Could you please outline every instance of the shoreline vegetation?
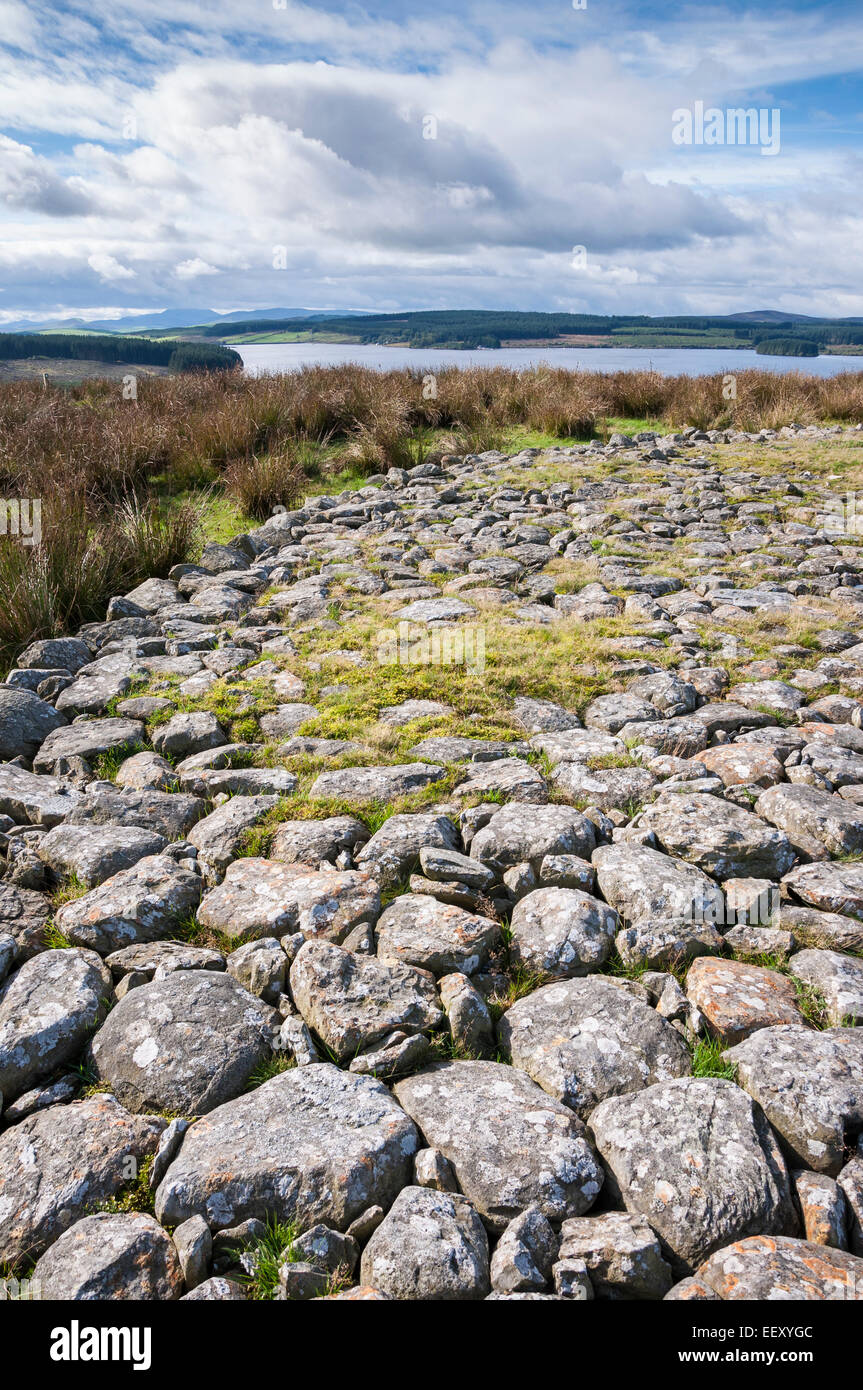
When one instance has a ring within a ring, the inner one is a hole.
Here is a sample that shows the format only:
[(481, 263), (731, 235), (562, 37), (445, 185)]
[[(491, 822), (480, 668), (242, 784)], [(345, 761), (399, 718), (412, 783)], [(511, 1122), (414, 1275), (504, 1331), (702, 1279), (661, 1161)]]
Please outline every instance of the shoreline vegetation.
[(0, 499), (41, 499), (42, 544), (28, 549), (13, 536), (0, 535), (0, 656), (4, 659), (31, 640), (66, 632), (102, 613), (108, 600), (141, 580), (197, 558), (204, 539), (225, 538), (266, 518), (276, 504), (290, 507), (303, 493), (358, 487), (371, 476), (459, 454), (604, 441), (616, 430), (730, 429), (749, 432), (796, 425), (863, 422), (863, 371), (826, 378), (745, 369), (735, 376), (736, 399), (726, 399), (724, 376), (664, 377), (655, 372), (585, 373), (559, 369), (447, 368), (435, 373), (433, 398), (427, 398), (422, 371), (407, 369), (383, 372), (352, 366), (310, 367), (282, 375), (246, 377), (239, 371), (188, 371), (172, 376), (142, 376), (134, 400), (125, 399), (116, 379), (92, 379), (65, 389), (33, 380), (0, 382)]
[(465, 310), (461, 311), (423, 311), (338, 318), (334, 316), (277, 320), (267, 318), (202, 325), (181, 332), (202, 338), (237, 344), (315, 341), (319, 342), (394, 345), (423, 349), (470, 350), (525, 346), (544, 346), (585, 348), (715, 348), (777, 353), (776, 341), (790, 344), (788, 355), (812, 355), (863, 351), (863, 321), (856, 319), (813, 319), (772, 312), (726, 316), (614, 316)]

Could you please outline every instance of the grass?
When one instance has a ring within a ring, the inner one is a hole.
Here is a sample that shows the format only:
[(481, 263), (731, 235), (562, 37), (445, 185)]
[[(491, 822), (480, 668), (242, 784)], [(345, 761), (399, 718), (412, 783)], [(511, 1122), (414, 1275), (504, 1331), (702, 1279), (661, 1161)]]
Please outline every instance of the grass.
[(73, 944), (52, 921), (48, 921), (43, 929), (42, 936), (42, 942), (45, 949), (73, 949)]
[(141, 1212), (153, 1215), (155, 1192), (150, 1186), (149, 1178), (154, 1158), (150, 1155), (139, 1161), (135, 1160), (137, 1167), (136, 1175), (113, 1197), (98, 1205), (96, 1210), (118, 1214)]
[[(57, 911), (66, 903), (77, 900), (91, 891), (87, 884), (76, 875), (72, 874), (64, 880), (60, 886), (51, 893), (51, 903), (53, 911)], [(57, 932), (57, 936), (62, 944), (69, 945), (61, 933)]]
[(691, 1046), (692, 1062), (692, 1076), (700, 1078), (712, 1078), (736, 1081), (738, 1065), (723, 1060), (723, 1054), (727, 1045), (715, 1038), (697, 1039)]
[[(823, 378), (745, 370), (737, 374), (737, 400), (722, 399), (722, 377), (663, 377), (653, 372), (586, 373), (555, 369), (522, 372), (501, 368), (447, 368), (436, 373), (437, 395), (424, 399), (421, 368), (380, 373), (353, 364), (254, 378), (235, 373), (142, 377), (134, 409), (107, 375), (63, 389), (29, 380), (0, 383), (0, 496), (42, 499), (42, 544), (29, 549), (12, 540), (0, 544), (0, 587), (15, 597), (0, 613), (0, 659), (11, 660), (16, 650), (37, 637), (52, 636), (102, 615), (107, 598), (196, 555), (203, 528), (221, 541), (269, 515), (276, 503), (291, 508), (305, 493), (352, 487), (374, 473), (492, 447), (538, 447), (654, 427), (776, 427), (791, 421), (856, 421), (863, 417), (863, 372)], [(596, 460), (597, 475), (621, 472), (620, 460)]]
[(791, 979), (795, 989), (797, 1006), (806, 1021), (812, 1028), (820, 1031), (830, 1027), (829, 1012), (825, 997), (820, 989), (791, 975)]
[(300, 1233), (296, 1223), (280, 1221), (271, 1217), (266, 1223), (266, 1232), (260, 1240), (251, 1242), (244, 1251), (254, 1260), (254, 1273), (241, 1276), (243, 1283), (247, 1285), (251, 1300), (272, 1300), (279, 1286), (278, 1272), (281, 1265), (287, 1262), (297, 1262), (302, 1256), (296, 1252), (295, 1243)]
[(518, 1001), (550, 982), (550, 978), (541, 972), (531, 970), (521, 965), (516, 965), (507, 968), (508, 984), (504, 993), (495, 993), (487, 1001), (490, 1014), (495, 1023)]
[(286, 1071), (294, 1069), (297, 1065), (295, 1060), (284, 1053), (276, 1053), (269, 1059), (259, 1064), (250, 1075), (247, 1084), (247, 1090), (253, 1090)]

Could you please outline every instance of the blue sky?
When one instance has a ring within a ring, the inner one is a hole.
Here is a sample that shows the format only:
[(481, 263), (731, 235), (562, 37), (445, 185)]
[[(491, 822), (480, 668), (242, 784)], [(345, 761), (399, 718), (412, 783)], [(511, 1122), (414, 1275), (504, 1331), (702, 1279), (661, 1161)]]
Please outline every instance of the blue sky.
[[(325, 4), (278, 0), (147, 0), (143, 4), (0, 2), (0, 321), (107, 314), (188, 304), (223, 310), (279, 305), (330, 308), (510, 307), (622, 313), (725, 312), (762, 307), (840, 315), (863, 315), (863, 220), (859, 193), (863, 168), (863, 15), (858, 1), (673, 6), (590, 0), (579, 10), (570, 0)], [(674, 113), (699, 103), (723, 111), (738, 107), (780, 111), (779, 153), (767, 158), (758, 146), (674, 144)]]

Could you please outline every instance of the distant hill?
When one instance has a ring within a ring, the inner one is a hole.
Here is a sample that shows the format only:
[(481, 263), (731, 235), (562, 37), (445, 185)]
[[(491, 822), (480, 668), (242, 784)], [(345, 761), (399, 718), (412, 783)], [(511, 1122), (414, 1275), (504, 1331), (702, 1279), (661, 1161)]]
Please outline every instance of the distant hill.
[(245, 320), (252, 316), (256, 319), (298, 320), (307, 318), (324, 319), (362, 316), (364, 311), (351, 310), (335, 311), (324, 311), (302, 308), (281, 308), (236, 310), (223, 315), (209, 308), (192, 307), (150, 311), (139, 314), (129, 314), (115, 319), (87, 320), (79, 318), (34, 322), (27, 320), (12, 321), (0, 326), (0, 332), (103, 332), (120, 334), (145, 331), (150, 329), (165, 330)]
[(657, 317), (642, 315), (601, 315), (543, 312), (468, 310), (446, 311), (436, 310), (375, 314), (347, 318), (306, 315), (303, 319), (248, 318), (219, 321), (196, 329), (198, 336), (236, 343), (295, 341), (327, 341), (364, 344), (402, 344), (412, 348), (471, 349), (556, 345), (575, 349), (611, 347), (752, 349), (765, 338), (765, 326), (789, 339), (804, 338), (830, 350), (863, 346), (863, 320), (798, 319), (767, 310), (767, 321), (757, 315), (676, 315)]

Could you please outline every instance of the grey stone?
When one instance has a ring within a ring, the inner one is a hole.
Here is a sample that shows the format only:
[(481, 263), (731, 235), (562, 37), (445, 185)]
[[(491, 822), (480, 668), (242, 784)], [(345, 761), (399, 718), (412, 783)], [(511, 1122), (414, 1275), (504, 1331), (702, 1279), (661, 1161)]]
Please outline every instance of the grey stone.
[(497, 922), (421, 895), (405, 894), (395, 900), (380, 916), (376, 930), (378, 957), (385, 963), (400, 962), (430, 971), (437, 976), (458, 972), (470, 975), (485, 963), (490, 952), (500, 941), (500, 927)]
[(5, 761), (20, 757), (32, 759), (43, 742), (54, 731), (66, 726), (66, 718), (30, 691), (3, 685), (0, 689), (0, 760)]
[(148, 943), (170, 935), (196, 908), (201, 896), (201, 876), (188, 867), (189, 862), (179, 863), (165, 855), (151, 855), (140, 859), (130, 868), (121, 870), (81, 897), (70, 901), (60, 908), (55, 917), (57, 927), (72, 943), (106, 955), (132, 943)]
[(313, 870), (301, 864), (285, 864), (270, 860), (243, 858), (228, 866), (223, 883), (205, 896), (198, 911), (198, 921), (203, 925), (242, 939), (302, 932), (305, 937), (318, 936), (339, 942), (360, 923), (375, 923), (380, 912), (380, 894), (377, 880), (361, 871)]
[(836, 1176), (844, 1160), (846, 1141), (863, 1128), (863, 1030), (838, 1028), (819, 1032), (802, 1026), (782, 1025), (758, 1031), (722, 1055), (738, 1067), (737, 1082), (753, 1096), (782, 1140), (795, 1165)]
[(835, 1026), (854, 1026), (863, 1021), (863, 961), (837, 951), (817, 949), (808, 949), (797, 953), (790, 958), (789, 967), (792, 975), (817, 989), (825, 1001), (828, 1021)]
[(80, 1102), (53, 1106), (29, 1117), (0, 1134), (0, 1248), (8, 1265), (29, 1264), (54, 1242), (63, 1231), (98, 1205), (116, 1195), (129, 1181), (136, 1164), (155, 1152), (165, 1121), (154, 1116), (133, 1116), (112, 1096), (99, 1095)]
[(725, 904), (721, 889), (700, 869), (682, 860), (641, 845), (631, 844), (616, 844), (597, 848), (591, 858), (601, 893), (628, 923), (653, 921), (695, 924), (720, 920)]
[(69, 825), (105, 825), (141, 828), (155, 832), (169, 840), (183, 839), (206, 811), (204, 801), (192, 796), (155, 790), (89, 791), (71, 810), (65, 822)]
[(40, 841), (37, 848), (38, 857), (59, 877), (75, 876), (89, 888), (96, 887), (121, 871), (129, 869), (147, 856), (159, 856), (166, 846), (166, 838), (154, 832), (136, 827), (62, 824), (49, 831)]
[(291, 990), (295, 1003), (307, 1024), (342, 1062), (378, 1042), (397, 1029), (408, 1033), (419, 1032), (440, 1026), (443, 1018), (432, 978), (424, 973), (402, 964), (388, 964), (373, 958), (363, 958), (326, 941), (306, 941), (290, 969)]
[(584, 1117), (606, 1097), (640, 1091), (659, 1082), (689, 1075), (691, 1068), (689, 1050), (680, 1034), (629, 986), (630, 982), (595, 976), (547, 985), (516, 1002), (500, 1019), (499, 1035), (513, 1062), (549, 1093)]
[(0, 988), (0, 1092), (8, 1101), (30, 1088), (34, 1082), (49, 1075), (59, 1066), (75, 1057), (93, 1028), (98, 1025), (107, 1010), (112, 993), (111, 975), (92, 951), (72, 950), (47, 950), (25, 962)]
[(50, 828), (64, 821), (80, 800), (80, 793), (58, 779), (33, 774), (18, 766), (0, 763), (0, 814), (8, 815), (17, 823), (39, 825)]
[(52, 773), (59, 760), (80, 757), (92, 762), (108, 752), (130, 754), (142, 748), (145, 726), (138, 720), (111, 717), (87, 720), (63, 727), (56, 727), (45, 739), (34, 759), (34, 771)]
[(449, 1158), (461, 1189), (472, 1202), (488, 1228), (500, 1233), (513, 1217), (535, 1204), (551, 1222), (582, 1214), (592, 1205), (602, 1186), (602, 1171), (587, 1140), (583, 1126), (572, 1112), (545, 1094), (523, 1073), (491, 1061), (442, 1062), (397, 1084), (394, 1089), (399, 1102), (420, 1127), (427, 1141)]
[(758, 816), (711, 795), (681, 794), (664, 797), (643, 811), (638, 818), (638, 828), (651, 831), (668, 854), (679, 857), (721, 880), (748, 876), (778, 879), (792, 867), (795, 852), (784, 832), (769, 827)]
[(660, 1238), (674, 1269), (690, 1273), (715, 1250), (754, 1231), (763, 1234), (793, 1234), (796, 1227), (788, 1174), (776, 1140), (762, 1113), (733, 1082), (714, 1079), (683, 1078), (658, 1084), (638, 1093), (604, 1100), (591, 1114), (589, 1127), (611, 1181), (628, 1211), (645, 1217)]
[(389, 1207), (397, 1192), (409, 1181), (413, 1156), (420, 1144), (415, 1126), (382, 1084), (370, 1078), (353, 1076), (327, 1063), (290, 1069), (199, 1120), (189, 1130), (156, 1195), (156, 1216), (163, 1223), (177, 1224), (197, 1212), (215, 1229), (231, 1226), (248, 1217), (295, 1220), (305, 1228), (321, 1221), (343, 1231), (373, 1204)]
[(376, 801), (387, 803), (412, 792), (420, 790), (442, 779), (446, 773), (443, 766), (417, 762), (402, 765), (353, 767), (319, 773), (309, 793), (312, 798), (331, 797), (358, 802)]
[(527, 861), (537, 873), (546, 855), (571, 854), (588, 859), (597, 843), (594, 826), (583, 814), (573, 808), (559, 805), (529, 806), (511, 803), (495, 813), (487, 825), (476, 833), (471, 844), (471, 858), (500, 870)]
[(234, 1097), (244, 1088), (253, 1070), (270, 1055), (275, 1019), (272, 1011), (225, 973), (210, 971), (179, 971), (135, 989), (120, 1000), (90, 1044), (90, 1060), (96, 1074), (133, 1113), (150, 1109), (192, 1115), (204, 1114)]
[(277, 1005), (285, 987), (288, 964), (287, 956), (276, 938), (258, 938), (239, 947), (228, 956), (226, 963), (227, 972), (252, 994), (270, 1005)]
[(568, 977), (583, 975), (600, 968), (610, 952), (620, 921), (615, 909), (599, 899), (575, 889), (543, 888), (530, 893), (516, 904), (511, 921), (511, 954), (514, 961), (526, 968), (549, 976)]
[(418, 863), (423, 849), (458, 850), (461, 844), (458, 830), (447, 816), (432, 814), (400, 815), (390, 816), (354, 856), (357, 867), (373, 873), (384, 886), (402, 880)]
[(363, 1283), (379, 1289), (394, 1299), (451, 1300), (472, 1300), (484, 1298), (490, 1290), (488, 1241), (483, 1225), (469, 1201), (457, 1194), (437, 1192), (423, 1187), (406, 1187), (398, 1195), (391, 1209), (366, 1246), (362, 1256), (361, 1277)]
[(198, 850), (202, 860), (212, 873), (219, 875), (223, 874), (241, 846), (245, 833), (251, 829), (277, 805), (279, 800), (278, 796), (264, 795), (247, 796), (237, 795), (197, 823), (189, 834), (188, 839)]
[(583, 1260), (595, 1293), (598, 1298), (662, 1299), (671, 1287), (673, 1271), (663, 1258), (659, 1240), (646, 1219), (640, 1214), (609, 1212), (598, 1215), (570, 1219), (562, 1224), (560, 1239), (560, 1260)]
[(173, 1242), (152, 1216), (142, 1212), (120, 1213), (99, 1212), (83, 1219), (62, 1234), (37, 1263), (32, 1278), (39, 1285), (41, 1298), (56, 1301), (149, 1300), (166, 1301), (180, 1298), (183, 1285), (182, 1267)]
[(271, 852), (271, 858), (291, 863), (298, 862), (317, 868), (321, 860), (334, 861), (342, 851), (354, 852), (357, 846), (369, 839), (369, 832), (362, 822), (351, 816), (340, 816), (317, 820), (286, 821), (280, 824), (273, 841)]
[(550, 1224), (538, 1208), (530, 1208), (513, 1219), (507, 1226), (498, 1242), (491, 1260), (490, 1270), (492, 1287), (498, 1293), (538, 1292), (546, 1288), (552, 1277), (552, 1269), (558, 1255), (559, 1240)]
[(863, 850), (863, 809), (829, 793), (811, 786), (782, 784), (768, 789), (761, 794), (756, 805), (757, 814), (785, 832), (791, 844), (806, 851), (812, 843), (833, 855), (857, 854)]

